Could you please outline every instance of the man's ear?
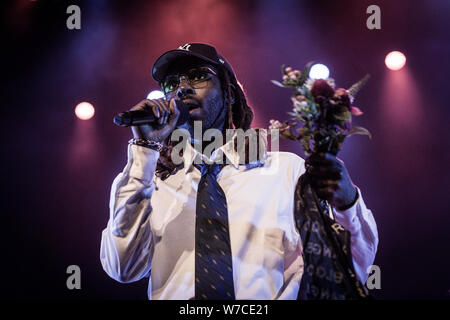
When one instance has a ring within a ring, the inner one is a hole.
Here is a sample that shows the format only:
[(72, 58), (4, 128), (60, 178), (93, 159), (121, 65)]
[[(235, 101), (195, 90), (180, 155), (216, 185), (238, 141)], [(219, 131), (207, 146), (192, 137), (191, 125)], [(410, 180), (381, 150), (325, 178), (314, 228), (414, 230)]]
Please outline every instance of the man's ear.
[(231, 87), (230, 93), (231, 91), (231, 105), (233, 105), (235, 101), (236, 96), (235, 98), (236, 87), (231, 83), (229, 83), (230, 89)]

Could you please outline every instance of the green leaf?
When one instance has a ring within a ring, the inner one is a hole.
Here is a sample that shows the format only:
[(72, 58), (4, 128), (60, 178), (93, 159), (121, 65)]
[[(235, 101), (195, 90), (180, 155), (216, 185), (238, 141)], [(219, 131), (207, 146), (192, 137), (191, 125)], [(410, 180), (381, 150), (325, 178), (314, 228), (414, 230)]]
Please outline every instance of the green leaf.
[(301, 140), (302, 147), (304, 152), (307, 153), (311, 153), (311, 151), (309, 147), (309, 142), (311, 138), (311, 136), (304, 136)]
[(332, 116), (337, 120), (344, 121), (346, 122), (351, 120), (351, 112), (347, 109), (342, 112), (338, 113)]
[(298, 137), (299, 138), (301, 138), (307, 134), (308, 134), (308, 129), (303, 127), (304, 128), (299, 128), (297, 129)]
[(350, 87), (348, 90), (349, 95), (351, 99), (352, 102), (355, 98), (360, 89), (366, 84), (370, 77), (370, 74), (366, 74), (362, 79)]
[(272, 83), (280, 87), (285, 88), (285, 86), (281, 83), (280, 82), (275, 80), (271, 80)]
[(367, 135), (371, 140), (371, 135), (369, 131), (363, 127), (353, 126), (350, 131), (348, 135), (346, 136), (354, 135), (352, 134)]
[(283, 129), (285, 130), (280, 130), (280, 135), (285, 138), (291, 140), (295, 140), (293, 141), (297, 140), (297, 137), (292, 133), (290, 129)]
[(302, 86), (306, 81), (309, 76), (310, 69), (314, 62), (315, 61), (310, 61), (305, 67), (301, 73), (301, 76), (299, 80), (299, 84)]
[(311, 101), (314, 101), (314, 99), (310, 91), (307, 87), (304, 87), (303, 92), (303, 93), (306, 98), (307, 99)]

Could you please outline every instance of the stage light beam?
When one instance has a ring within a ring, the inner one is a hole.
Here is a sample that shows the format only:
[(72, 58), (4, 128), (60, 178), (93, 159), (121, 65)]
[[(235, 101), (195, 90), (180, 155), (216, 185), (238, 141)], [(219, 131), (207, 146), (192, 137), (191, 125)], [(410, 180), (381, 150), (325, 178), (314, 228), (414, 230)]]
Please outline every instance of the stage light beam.
[(326, 79), (328, 78), (330, 73), (328, 67), (322, 64), (314, 64), (311, 68), (309, 73), (309, 77), (312, 79)]
[(76, 106), (75, 111), (76, 116), (81, 120), (88, 120), (92, 118), (94, 116), (95, 110), (92, 104), (91, 104), (87, 102), (81, 102)]
[(393, 51), (386, 55), (385, 62), (386, 66), (391, 70), (397, 71), (403, 68), (406, 62), (406, 58), (404, 54), (398, 51)]

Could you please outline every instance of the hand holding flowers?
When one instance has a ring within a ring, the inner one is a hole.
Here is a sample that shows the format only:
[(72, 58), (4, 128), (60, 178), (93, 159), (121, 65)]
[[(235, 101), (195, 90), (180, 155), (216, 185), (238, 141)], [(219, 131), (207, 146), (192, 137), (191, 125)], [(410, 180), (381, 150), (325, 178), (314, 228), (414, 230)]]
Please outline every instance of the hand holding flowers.
[(312, 80), (309, 76), (309, 70), (312, 63), (309, 63), (302, 72), (294, 70), (290, 67), (282, 67), (282, 83), (274, 80), (272, 82), (280, 87), (293, 89), (291, 99), (293, 106), (292, 112), (287, 113), (293, 117), (286, 121), (270, 120), (270, 129), (279, 129), (282, 137), (292, 140), (300, 141), (304, 152), (309, 157), (306, 161), (307, 174), (311, 177), (311, 184), (319, 197), (327, 201), (336, 208), (344, 210), (354, 204), (358, 195), (356, 188), (353, 184), (343, 161), (336, 157), (346, 137), (355, 134), (362, 134), (370, 136), (369, 130), (361, 127), (352, 126), (352, 116), (359, 116), (363, 114), (360, 109), (352, 105), (358, 90), (368, 81), (368, 75), (347, 90), (343, 88), (335, 89), (334, 78)]

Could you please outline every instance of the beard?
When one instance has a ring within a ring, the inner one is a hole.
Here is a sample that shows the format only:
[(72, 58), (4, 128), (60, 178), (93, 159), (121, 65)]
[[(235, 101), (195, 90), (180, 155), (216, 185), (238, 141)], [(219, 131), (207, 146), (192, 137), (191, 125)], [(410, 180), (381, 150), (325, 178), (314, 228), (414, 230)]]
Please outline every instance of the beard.
[(227, 114), (224, 102), (221, 93), (212, 97), (205, 102), (205, 104), (200, 107), (190, 111), (190, 116), (188, 121), (181, 127), (189, 131), (191, 137), (194, 137), (194, 121), (201, 121), (202, 135), (206, 130), (214, 128), (222, 131), (224, 129), (226, 117)]

